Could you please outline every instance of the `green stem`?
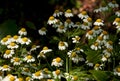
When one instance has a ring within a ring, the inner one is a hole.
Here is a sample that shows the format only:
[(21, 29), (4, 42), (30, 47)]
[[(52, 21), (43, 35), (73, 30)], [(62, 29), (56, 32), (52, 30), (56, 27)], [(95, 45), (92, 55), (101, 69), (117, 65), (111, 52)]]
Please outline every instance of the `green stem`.
[(46, 60), (47, 64), (50, 69), (53, 70), (51, 67), (51, 66), (48, 62), (46, 58)]
[(66, 72), (69, 73), (69, 59), (70, 58), (66, 57)]

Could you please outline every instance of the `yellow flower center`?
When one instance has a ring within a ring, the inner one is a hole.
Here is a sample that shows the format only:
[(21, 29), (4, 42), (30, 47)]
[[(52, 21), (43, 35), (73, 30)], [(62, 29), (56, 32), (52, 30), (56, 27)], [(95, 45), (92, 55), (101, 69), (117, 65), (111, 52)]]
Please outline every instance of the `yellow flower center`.
[(11, 38), (12, 36), (11, 35), (7, 35), (7, 38)]
[(5, 42), (8, 41), (8, 38), (7, 37), (2, 39), (4, 43)]
[(65, 11), (68, 13), (71, 13), (71, 10), (69, 9)]
[(28, 54), (27, 59), (32, 59), (32, 57), (33, 56), (29, 55)]
[(12, 37), (15, 39), (18, 39), (18, 36), (16, 35)]
[(93, 35), (93, 31), (91, 30), (89, 31), (88, 32), (89, 35)]
[(5, 54), (9, 55), (11, 51), (12, 50), (7, 50), (6, 49)]
[(3, 68), (8, 68), (10, 66), (6, 65), (3, 65)]
[(35, 76), (40, 76), (40, 73), (42, 72), (39, 71), (35, 73)]
[(112, 41), (108, 41), (108, 42), (111, 46), (113, 43)]
[(87, 22), (83, 22), (83, 25), (88, 26), (88, 23)]
[(73, 80), (78, 80), (78, 76), (73, 76)]
[(10, 78), (10, 81), (14, 81), (15, 79), (14, 75), (13, 77), (12, 75)]
[(114, 49), (108, 48), (107, 47), (107, 51), (110, 52)]
[(103, 31), (103, 34), (106, 35), (109, 33), (107, 31)]
[(102, 20), (101, 19), (97, 19), (96, 22), (102, 22)]
[(98, 38), (97, 39), (102, 41), (103, 39), (103, 37), (102, 36), (98, 36)]
[(43, 69), (45, 73), (48, 73), (48, 68), (45, 68)]
[(41, 28), (42, 31), (46, 31), (46, 28), (44, 27)]
[(101, 65), (97, 63), (96, 65), (95, 63), (95, 67), (99, 67)]
[(29, 81), (30, 79), (30, 77), (26, 77), (26, 81)]
[(72, 52), (71, 56), (74, 57), (76, 56), (76, 52)]
[(23, 32), (26, 32), (26, 29), (25, 28), (21, 28), (22, 33)]
[(98, 46), (100, 44), (97, 42), (93, 45)]
[(55, 10), (54, 14), (55, 13), (59, 13), (59, 10)]
[(36, 45), (32, 45), (32, 48), (36, 48)]
[(98, 30), (99, 28), (99, 26), (94, 26), (94, 30)]
[(50, 79), (46, 80), (49, 81), (53, 81)]
[(29, 71), (29, 68), (23, 68), (24, 71), (27, 72)]
[(16, 62), (19, 62), (20, 60), (20, 58), (16, 58), (18, 57), (14, 58), (15, 63)]
[(64, 42), (60, 41), (59, 44), (59, 46), (64, 46), (65, 45)]
[(81, 15), (87, 15), (87, 12), (85, 11), (80, 12), (83, 14)]
[(15, 46), (16, 45), (13, 41), (12, 43), (11, 41), (10, 46)]
[(120, 18), (116, 18), (115, 20), (116, 22), (120, 22)]
[(23, 78), (19, 78), (18, 77), (19, 81), (23, 81)]
[(45, 46), (44, 45), (43, 50), (48, 50), (48, 48), (49, 47)]
[(56, 70), (55, 72), (57, 76), (58, 75), (60, 74), (60, 70)]
[(116, 69), (118, 73), (119, 71), (120, 73), (120, 67), (119, 67)]
[(63, 29), (64, 29), (64, 26), (62, 25), (58, 28)]
[(71, 20), (69, 19), (66, 20), (67, 23), (71, 23)]
[(90, 22), (92, 21), (92, 18), (91, 19), (90, 17), (86, 19)]
[(56, 60), (56, 62), (60, 63), (61, 62), (61, 58), (59, 57), (57, 57)]
[(80, 50), (79, 46), (78, 48), (77, 46), (76, 50)]
[(78, 41), (80, 40), (80, 37), (78, 37), (74, 38)]
[(54, 16), (50, 16), (52, 17), (49, 17), (49, 20), (54, 20)]
[(80, 25), (81, 23), (80, 22), (76, 22), (76, 25)]
[(28, 40), (28, 39), (29, 38), (25, 37), (21, 39), (25, 42), (29, 41)]

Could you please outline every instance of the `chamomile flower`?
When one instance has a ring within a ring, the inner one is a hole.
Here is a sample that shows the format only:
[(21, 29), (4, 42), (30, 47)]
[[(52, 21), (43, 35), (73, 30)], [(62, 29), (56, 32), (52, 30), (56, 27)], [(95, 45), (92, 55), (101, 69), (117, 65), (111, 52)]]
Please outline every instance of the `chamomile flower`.
[(60, 70), (58, 68), (57, 70), (52, 72), (54, 78), (57, 79), (57, 78), (61, 79), (62, 75)]
[(77, 47), (73, 50), (77, 53), (84, 52), (84, 50), (79, 47)]
[(119, 25), (120, 21), (120, 18), (115, 18), (114, 23), (113, 21), (113, 25)]
[(56, 9), (53, 14), (54, 17), (59, 17), (64, 14), (63, 13), (63, 12), (57, 9)]
[(58, 18), (58, 20), (54, 25), (53, 23), (52, 27), (57, 28), (63, 25), (63, 21), (62, 23)]
[(82, 11), (82, 12), (78, 14), (78, 17), (82, 19), (89, 17), (86, 11)]
[(78, 21), (77, 23), (76, 21), (73, 27), (80, 28), (81, 28), (81, 23)]
[(6, 37), (4, 37), (0, 42), (2, 45), (6, 45), (10, 44), (11, 41)]
[(78, 81), (78, 76), (72, 76), (72, 81)]
[(56, 81), (53, 79), (47, 79), (47, 81)]
[(101, 61), (102, 60), (104, 62), (106, 62), (107, 61), (109, 57), (106, 55), (102, 55)]
[(46, 33), (47, 29), (44, 27), (42, 27), (42, 28), (38, 30), (38, 33), (41, 35), (46, 35)]
[(59, 57), (55, 58), (52, 60), (51, 66), (54, 66), (59, 67), (63, 65), (63, 60)]
[(30, 52), (34, 51), (39, 48), (40, 48), (40, 45), (32, 45), (31, 50), (30, 48)]
[(71, 10), (69, 9), (68, 8), (65, 12), (65, 17), (73, 17), (73, 14)]
[(106, 48), (114, 49), (113, 48), (113, 42), (111, 41), (107, 41), (105, 44)]
[(20, 36), (16, 35), (14, 35), (11, 40), (13, 42), (19, 43), (19, 40), (22, 38)]
[(13, 65), (20, 65), (22, 63), (21, 59), (17, 57), (13, 57), (11, 60), (11, 63), (13, 63)]
[(120, 17), (120, 10), (119, 10), (115, 12), (115, 15), (118, 17)]
[(83, 22), (89, 23), (88, 24), (90, 27), (92, 24), (92, 18), (90, 17), (86, 17), (88, 18), (83, 19)]
[(22, 78), (18, 78), (14, 81), (24, 81), (24, 79)]
[(81, 29), (86, 30), (90, 29), (90, 24), (89, 26), (88, 22), (83, 22), (82, 26), (81, 24)]
[(96, 63), (94, 67), (95, 70), (101, 70), (103, 65), (103, 64)]
[(33, 78), (31, 77), (27, 77), (26, 76), (25, 81), (33, 81)]
[(86, 37), (89, 39), (93, 39), (94, 35), (95, 36), (92, 30), (91, 30), (87, 32)]
[(118, 67), (114, 69), (114, 75), (120, 76), (120, 67)]
[(56, 24), (57, 20), (58, 21), (54, 16), (50, 16), (48, 20), (47, 24), (52, 25), (52, 24)]
[(14, 53), (14, 50), (6, 50), (3, 56), (5, 58), (11, 58)]
[(46, 53), (51, 52), (53, 50), (51, 49), (50, 49), (46, 46), (44, 46), (42, 50), (41, 51), (41, 52)]
[(64, 27), (64, 25), (62, 25), (58, 27), (56, 31), (60, 33), (65, 33), (67, 29), (67, 28)]
[(102, 12), (101, 8), (98, 8), (94, 9), (94, 11), (95, 13)]
[(119, 31), (120, 33), (120, 25), (119, 23), (116, 27), (118, 33)]
[(111, 55), (111, 53), (113, 49), (109, 48), (108, 48), (104, 50), (103, 51), (103, 55), (104, 53), (105, 57), (109, 58)]
[(7, 74), (9, 75), (5, 76), (5, 79), (4, 77), (2, 81), (15, 81), (17, 78), (17, 76), (13, 76), (12, 74)]
[(107, 31), (102, 31), (100, 35), (101, 36), (102, 36), (104, 40), (109, 39), (109, 36)]
[(99, 26), (103, 26), (104, 24), (102, 19), (97, 19), (94, 23), (94, 25)]
[(108, 6), (112, 8), (116, 8), (120, 6), (115, 2), (117, 1), (114, 0), (113, 1), (108, 3)]
[(11, 70), (9, 65), (2, 65), (4, 66), (0, 66), (0, 70), (3, 71), (10, 71)]
[(45, 78), (51, 78), (51, 74), (50, 76), (48, 68), (44, 68), (42, 71), (44, 79)]
[(7, 47), (7, 48), (12, 49), (16, 49), (20, 46), (15, 43), (15, 42), (11, 42)]
[(93, 67), (93, 63), (88, 61), (87, 59), (85, 63), (87, 64), (85, 65), (88, 65), (89, 67)]
[(43, 73), (40, 71), (38, 71), (32, 74), (32, 76), (33, 79), (38, 79), (39, 80), (43, 79)]
[(80, 37), (78, 36), (74, 36), (76, 37), (72, 38), (73, 41), (71, 42), (75, 43), (79, 43), (80, 41)]
[(31, 55), (27, 55), (23, 60), (27, 62), (28, 63), (34, 62), (35, 60), (35, 58)]
[(98, 35), (103, 31), (100, 26), (95, 26), (92, 28), (92, 32), (93, 31), (95, 35)]
[(68, 43), (63, 41), (60, 41), (58, 45), (58, 49), (60, 50), (64, 50), (68, 47)]
[(27, 32), (25, 28), (21, 28), (18, 32), (18, 33), (21, 37), (22, 35), (26, 36), (27, 34)]
[(21, 43), (19, 44), (23, 44), (28, 45), (32, 42), (31, 41), (30, 39), (26, 37), (22, 37), (19, 42)]
[(40, 52), (37, 57), (38, 58), (43, 57), (41, 58), (46, 58), (45, 53), (40, 51)]
[(101, 49), (101, 47), (98, 42), (96, 42), (90, 46), (91, 49), (96, 50)]
[(98, 36), (96, 42), (97, 42), (101, 45), (105, 44), (106, 42), (103, 38), (103, 36)]
[(65, 23), (64, 21), (64, 25), (66, 28), (70, 28), (74, 27), (74, 23), (70, 20), (72, 19), (66, 19)]

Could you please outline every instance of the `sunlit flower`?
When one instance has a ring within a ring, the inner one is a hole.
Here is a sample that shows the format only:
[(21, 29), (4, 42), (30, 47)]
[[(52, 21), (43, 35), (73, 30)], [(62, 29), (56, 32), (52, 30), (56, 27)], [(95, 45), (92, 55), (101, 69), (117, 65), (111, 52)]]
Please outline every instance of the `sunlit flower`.
[(8, 74), (8, 75), (4, 77), (2, 81), (15, 81), (17, 78), (17, 76), (13, 76), (12, 74)]
[(20, 36), (16, 35), (14, 35), (11, 40), (11, 42), (14, 42), (19, 43), (19, 40), (22, 38)]
[(7, 48), (12, 49), (16, 49), (20, 46), (15, 43), (15, 42), (11, 42), (7, 47)]
[(51, 49), (50, 49), (46, 46), (44, 46), (42, 50), (41, 51), (41, 52), (46, 53), (51, 52), (53, 50)]
[(42, 28), (38, 30), (38, 33), (41, 35), (46, 35), (46, 33), (47, 29), (44, 27), (42, 27)]
[(58, 19), (56, 23), (52, 25), (52, 27), (57, 28), (61, 26), (62, 24), (63, 26), (63, 22), (62, 22)]
[(73, 41), (71, 42), (75, 43), (79, 43), (80, 41), (80, 37), (78, 36), (74, 36), (76, 37), (72, 38)]
[(60, 70), (58, 68), (57, 70), (52, 72), (55, 79), (59, 78), (60, 80), (62, 76), (62, 75)]
[(85, 30), (90, 29), (90, 25), (86, 22), (83, 22), (82, 26), (81, 24), (81, 29)]
[(3, 56), (4, 58), (8, 58), (12, 57), (13, 53), (14, 55), (14, 50), (6, 50)]
[(19, 41), (22, 45), (23, 44), (29, 45), (31, 42), (31, 40), (29, 38), (25, 37), (21, 38), (21, 40)]
[(120, 6), (115, 2), (117, 1), (114, 0), (113, 1), (108, 3), (108, 6), (112, 8), (116, 8)]
[(109, 36), (107, 31), (102, 31), (102, 33), (98, 36), (102, 36), (104, 40), (109, 39)]
[(74, 27), (74, 23), (70, 20), (72, 19), (66, 19), (65, 23), (64, 21), (64, 25), (66, 28), (70, 28)]
[(22, 78), (18, 78), (14, 81), (24, 81), (24, 79)]
[(18, 32), (18, 34), (22, 36), (23, 34), (24, 36), (27, 35), (27, 32), (25, 28), (21, 28)]
[(82, 12), (78, 14), (78, 17), (82, 19), (89, 17), (86, 11), (82, 11)]
[(92, 18), (90, 17), (88, 17), (82, 20), (87, 23), (88, 23), (89, 26), (93, 25), (92, 24)]
[(103, 65), (104, 64), (100, 64), (96, 63), (94, 67), (95, 70), (101, 70)]
[(77, 47), (73, 50), (77, 53), (84, 52), (84, 50), (79, 47)]
[(115, 14), (116, 16), (120, 17), (120, 10), (118, 11), (116, 11)]
[(60, 17), (63, 13), (63, 12), (57, 9), (57, 10), (54, 11), (53, 16), (56, 17)]
[(51, 65), (52, 66), (54, 66), (59, 67), (63, 65), (63, 61), (60, 57), (56, 57), (58, 58), (53, 59)]
[(26, 76), (25, 81), (33, 81), (33, 78), (29, 77), (27, 77)]
[(96, 50), (101, 49), (101, 47), (98, 42), (95, 42), (92, 46), (91, 44), (91, 49)]
[(120, 76), (120, 67), (118, 67), (114, 69), (114, 75)]
[(60, 41), (58, 45), (59, 50), (64, 50), (68, 47), (68, 43), (66, 42)]
[(6, 45), (10, 44), (11, 40), (10, 40), (6, 37), (5, 37), (0, 41), (2, 45)]
[(91, 30), (87, 32), (86, 37), (89, 39), (93, 39), (94, 36), (95, 38), (95, 36), (92, 30)]
[(97, 35), (99, 34), (103, 31), (100, 26), (94, 26), (92, 29), (92, 30), (96, 36)]
[(4, 65), (1, 67), (0, 65), (0, 70), (3, 71), (10, 71), (11, 70), (9, 65)]
[(119, 25), (120, 21), (120, 18), (115, 18), (114, 23), (113, 21), (113, 25)]
[(65, 17), (73, 17), (73, 14), (71, 10), (69, 9), (65, 11)]
[(56, 81), (53, 79), (47, 79), (47, 81)]
[(99, 26), (103, 26), (104, 24), (102, 19), (97, 19), (94, 23), (94, 25)]
[(56, 24), (57, 20), (58, 21), (54, 16), (50, 16), (47, 23), (50, 25), (55, 24)]
[(11, 60), (11, 63), (13, 63), (13, 65), (20, 65), (22, 63), (21, 59), (17, 57), (13, 57)]
[(33, 51), (34, 51), (38, 48), (40, 48), (40, 45), (32, 45), (31, 50), (30, 48), (30, 52)]
[(108, 60), (109, 57), (106, 55), (102, 55), (101, 61), (102, 60), (104, 62)]
[(32, 76), (33, 79), (39, 79), (39, 80), (43, 79), (43, 73), (40, 71), (38, 71), (32, 74)]
[(33, 56), (29, 55), (27, 55), (23, 60), (28, 62), (26, 63), (34, 62), (35, 60), (35, 58)]
[(68, 28), (66, 28), (62, 25), (58, 27), (56, 31), (60, 33), (65, 33), (67, 29)]

